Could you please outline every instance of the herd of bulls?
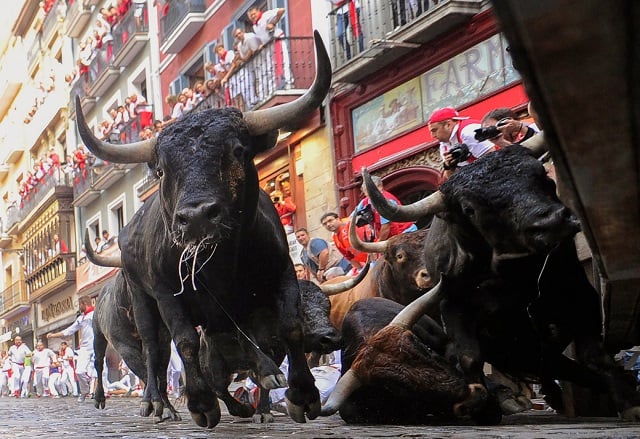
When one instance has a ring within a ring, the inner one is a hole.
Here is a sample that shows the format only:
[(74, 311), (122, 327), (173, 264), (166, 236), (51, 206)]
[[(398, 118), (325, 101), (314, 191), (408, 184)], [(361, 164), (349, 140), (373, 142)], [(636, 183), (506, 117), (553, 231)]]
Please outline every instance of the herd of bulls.
[[(321, 287), (296, 279), (283, 230), (269, 196), (260, 190), (253, 157), (275, 145), (278, 127), (294, 127), (324, 100), (331, 82), (331, 66), (322, 41), (316, 33), (318, 76), (306, 94), (293, 102), (268, 109), (242, 113), (235, 109), (212, 110), (189, 115), (164, 130), (157, 139), (126, 145), (112, 145), (94, 138), (78, 105), (77, 124), (84, 143), (100, 159), (118, 163), (147, 163), (160, 179), (159, 188), (119, 233), (120, 258), (105, 260), (90, 253), (95, 263), (122, 267), (101, 293), (95, 310), (96, 364), (100, 379), (107, 339), (146, 385), (139, 413), (160, 419), (165, 407), (178, 420), (179, 416), (165, 394), (170, 340), (174, 340), (184, 364), (186, 405), (196, 424), (211, 428), (220, 421), (219, 397), (234, 416), (252, 416), (255, 409), (232, 398), (227, 389), (232, 372), (246, 369), (263, 389), (287, 386), (286, 397), (289, 415), (299, 423), (338, 411), (347, 422), (404, 423), (428, 422), (435, 417), (471, 416), (478, 423), (491, 424), (518, 410), (518, 398), (500, 397), (500, 386), (489, 381), (482, 372), (485, 361), (517, 380), (540, 383), (551, 406), (562, 413), (563, 402), (558, 380), (568, 380), (609, 394), (616, 411), (625, 419), (640, 421), (640, 395), (604, 349), (599, 298), (586, 277), (576, 255), (572, 238), (579, 229), (578, 221), (557, 198), (555, 186), (531, 150), (515, 145), (487, 155), (460, 171), (427, 198), (409, 206), (390, 205), (363, 171), (371, 200), (383, 217), (402, 222), (434, 214), (431, 229), (394, 237), (383, 243), (362, 243), (352, 229), (352, 243), (363, 250), (382, 254), (382, 258), (360, 278)], [(305, 357), (305, 351), (328, 352), (343, 346), (342, 379), (323, 408)], [(265, 392), (256, 415), (262, 422), (270, 420)], [(287, 380), (277, 366), (286, 354), (290, 363)], [(575, 343), (576, 360), (562, 354), (569, 343)], [(104, 408), (105, 399), (99, 384), (94, 403)]]

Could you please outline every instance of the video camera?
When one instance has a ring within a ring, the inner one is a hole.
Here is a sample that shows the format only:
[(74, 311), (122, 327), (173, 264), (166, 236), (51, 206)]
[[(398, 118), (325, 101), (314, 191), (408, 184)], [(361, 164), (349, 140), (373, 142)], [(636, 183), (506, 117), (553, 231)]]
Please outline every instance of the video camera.
[(476, 129), (475, 130), (475, 136), (474, 136), (477, 141), (484, 141), (498, 136), (503, 133), (495, 126), (488, 126)]
[(356, 226), (362, 227), (368, 224), (373, 224), (374, 220), (374, 215), (373, 210), (371, 204), (368, 204), (364, 207), (356, 212)]
[(457, 144), (452, 148), (449, 151), (453, 160), (455, 164), (462, 162), (468, 159), (472, 155), (467, 145), (463, 143), (464, 144)]

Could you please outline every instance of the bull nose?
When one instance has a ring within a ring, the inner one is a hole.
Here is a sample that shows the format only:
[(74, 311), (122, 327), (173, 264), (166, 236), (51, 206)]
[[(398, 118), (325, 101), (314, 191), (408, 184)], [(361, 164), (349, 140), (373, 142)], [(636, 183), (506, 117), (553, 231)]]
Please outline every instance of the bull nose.
[(196, 205), (183, 207), (176, 212), (176, 221), (182, 226), (199, 226), (208, 223), (217, 218), (220, 213), (220, 208), (216, 202), (204, 202)]
[(419, 270), (415, 278), (416, 285), (421, 289), (429, 288), (433, 286), (431, 278), (428, 271), (426, 269), (423, 269)]
[(574, 214), (565, 206), (550, 208), (537, 217), (527, 229), (527, 231), (530, 235), (550, 244), (554, 244), (559, 240), (575, 235), (580, 229), (580, 223)]

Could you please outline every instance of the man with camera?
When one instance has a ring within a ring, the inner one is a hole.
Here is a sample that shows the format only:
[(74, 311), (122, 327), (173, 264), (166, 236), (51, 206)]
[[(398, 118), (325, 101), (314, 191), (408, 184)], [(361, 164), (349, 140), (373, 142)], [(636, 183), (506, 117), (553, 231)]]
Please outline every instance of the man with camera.
[(429, 129), (433, 137), (440, 141), (440, 152), (443, 162), (444, 171), (443, 178), (446, 179), (459, 167), (465, 166), (486, 153), (494, 150), (494, 145), (487, 140), (479, 141), (475, 138), (475, 130), (481, 128), (481, 124), (477, 121), (460, 115), (454, 108), (448, 107), (434, 111), (428, 121)]
[[(363, 183), (361, 189), (365, 196), (356, 207), (357, 216), (356, 217), (356, 226), (362, 227), (368, 224), (374, 229), (376, 241), (383, 241), (392, 236), (408, 232), (417, 231), (417, 226), (412, 222), (392, 222), (380, 215), (370, 202), (365, 183)], [(386, 199), (397, 205), (401, 205), (400, 200), (388, 191), (384, 190), (382, 180), (379, 176), (371, 176), (373, 182)]]
[(483, 118), (481, 123), (482, 128), (476, 130), (476, 139), (481, 140), (489, 140), (494, 144), (496, 149), (499, 149), (514, 144), (518, 144), (534, 136), (537, 132), (537, 130), (518, 119), (516, 113), (509, 108), (497, 108), (488, 112)]

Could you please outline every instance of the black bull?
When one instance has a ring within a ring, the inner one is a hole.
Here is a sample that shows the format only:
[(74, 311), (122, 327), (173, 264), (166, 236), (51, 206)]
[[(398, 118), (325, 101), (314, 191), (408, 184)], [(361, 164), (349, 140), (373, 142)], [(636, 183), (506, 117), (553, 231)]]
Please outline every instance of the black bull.
[[(502, 371), (541, 382), (551, 405), (559, 411), (564, 409), (556, 379), (564, 379), (608, 393), (618, 412), (626, 419), (640, 420), (640, 398), (604, 348), (599, 296), (590, 284), (578, 260), (572, 238), (579, 229), (578, 221), (556, 196), (555, 185), (542, 166), (526, 148), (512, 146), (487, 155), (455, 174), (430, 197), (408, 206), (398, 206), (388, 203), (376, 188), (365, 169), (363, 173), (372, 202), (382, 216), (397, 221), (414, 220), (427, 214), (436, 214), (425, 244), (427, 270), (437, 280), (442, 272), (450, 282), (442, 295), (439, 315), (454, 346), (447, 355), (456, 362), (471, 382), (484, 383), (482, 367), (485, 360)], [(562, 353), (571, 342), (575, 343), (577, 360), (569, 358)]]
[[(331, 79), (331, 67), (324, 45), (316, 32), (317, 61), (318, 74), (312, 86), (305, 95), (293, 102), (264, 110), (242, 113), (236, 109), (211, 110), (187, 115), (161, 132), (157, 139), (126, 145), (111, 145), (95, 138), (86, 123), (77, 97), (77, 118), (80, 135), (90, 151), (103, 160), (119, 163), (148, 163), (160, 179), (159, 191), (151, 197), (119, 234), (119, 244), (122, 251), (123, 275), (132, 298), (133, 312), (147, 362), (147, 376), (158, 376), (161, 350), (157, 338), (159, 325), (166, 325), (184, 363), (186, 380), (185, 391), (191, 416), (198, 425), (212, 427), (220, 421), (220, 409), (213, 389), (207, 384), (198, 361), (199, 339), (195, 327), (199, 325), (208, 335), (235, 330), (249, 338), (255, 336), (250, 323), (261, 316), (272, 316), (277, 326), (270, 328), (271, 336), (282, 339), (289, 357), (290, 371), (286, 396), (291, 417), (300, 423), (320, 413), (319, 395), (307, 366), (303, 349), (303, 333), (299, 307), (300, 293), (290, 258), (285, 234), (269, 196), (259, 189), (257, 171), (253, 162), (254, 155), (274, 147), (278, 128), (298, 126), (321, 103), (328, 91)], [(156, 380), (148, 380), (141, 410), (146, 415), (152, 402), (156, 413), (163, 408)]]

